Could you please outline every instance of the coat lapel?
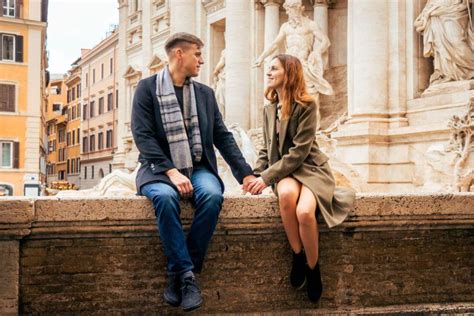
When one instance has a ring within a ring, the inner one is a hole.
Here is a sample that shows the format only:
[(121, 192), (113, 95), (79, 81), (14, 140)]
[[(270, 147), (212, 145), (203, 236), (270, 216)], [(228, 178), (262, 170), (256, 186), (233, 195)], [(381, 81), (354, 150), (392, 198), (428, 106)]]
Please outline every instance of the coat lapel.
[(284, 142), (286, 137), (288, 125), (290, 118), (291, 118), (296, 107), (296, 103), (295, 105), (294, 103), (290, 111), (290, 115), (286, 119), (282, 119), (280, 122), (280, 126), (279, 145), (279, 150), (280, 156), (283, 156), (283, 152)]
[(201, 137), (201, 142), (204, 148), (205, 141), (207, 136), (207, 123), (210, 118), (208, 118), (208, 115), (206, 109), (206, 104), (203, 91), (202, 91), (200, 86), (198, 86), (194, 85), (197, 109), (200, 129)]
[(275, 161), (278, 160), (278, 150), (277, 146), (276, 127), (276, 104), (270, 104), (267, 111), (268, 115), (268, 127), (267, 136), (270, 140), (270, 145), (269, 156), (271, 161)]

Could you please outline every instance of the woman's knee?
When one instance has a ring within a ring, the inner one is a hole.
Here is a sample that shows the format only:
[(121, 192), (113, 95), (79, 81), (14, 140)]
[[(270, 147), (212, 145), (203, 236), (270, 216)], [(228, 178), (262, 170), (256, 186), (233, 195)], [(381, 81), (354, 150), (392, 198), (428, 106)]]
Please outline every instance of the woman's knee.
[(305, 226), (314, 224), (316, 221), (316, 210), (305, 206), (298, 205), (296, 209), (296, 213), (298, 221), (300, 225), (305, 225)]
[(278, 187), (277, 187), (279, 203), (280, 207), (284, 209), (289, 208), (294, 209), (296, 205), (298, 199), (299, 193), (299, 188), (297, 185), (293, 185), (289, 183), (288, 184), (284, 183), (279, 183)]

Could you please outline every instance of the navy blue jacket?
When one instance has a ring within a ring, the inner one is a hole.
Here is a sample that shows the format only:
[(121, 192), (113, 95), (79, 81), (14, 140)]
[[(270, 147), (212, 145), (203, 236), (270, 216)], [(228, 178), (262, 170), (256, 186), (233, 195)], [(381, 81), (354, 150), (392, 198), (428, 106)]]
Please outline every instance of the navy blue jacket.
[[(175, 187), (164, 172), (175, 167), (172, 162), (169, 147), (161, 119), (160, 108), (156, 94), (156, 74), (140, 81), (136, 89), (133, 101), (131, 123), (132, 132), (135, 143), (140, 153), (139, 160), (142, 164), (137, 174), (136, 183), (139, 195), (143, 185), (152, 182), (163, 182)], [(212, 89), (205, 85), (194, 81), (195, 92), (203, 152), (202, 163), (220, 180), (222, 191), (224, 191), (224, 185), (218, 173), (215, 151), (214, 146), (218, 149), (225, 160), (231, 168), (232, 173), (239, 183), (242, 183), (244, 177), (253, 174), (251, 168), (245, 160), (232, 135), (225, 126)]]

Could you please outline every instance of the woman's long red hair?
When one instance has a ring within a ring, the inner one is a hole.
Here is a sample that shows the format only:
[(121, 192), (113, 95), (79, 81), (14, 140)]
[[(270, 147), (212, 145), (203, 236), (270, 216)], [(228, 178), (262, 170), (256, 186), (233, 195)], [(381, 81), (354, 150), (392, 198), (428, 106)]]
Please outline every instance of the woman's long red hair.
[(297, 103), (303, 106), (307, 106), (315, 101), (314, 97), (308, 94), (306, 89), (306, 85), (304, 77), (303, 67), (299, 59), (291, 55), (285, 54), (280, 54), (273, 57), (279, 60), (283, 67), (284, 71), (284, 79), (282, 92), (280, 96), (281, 100), (278, 99), (278, 95), (275, 89), (271, 88), (266, 88), (265, 95), (266, 99), (272, 102), (280, 102), (282, 106), (282, 118), (286, 119), (290, 115), (293, 104)]

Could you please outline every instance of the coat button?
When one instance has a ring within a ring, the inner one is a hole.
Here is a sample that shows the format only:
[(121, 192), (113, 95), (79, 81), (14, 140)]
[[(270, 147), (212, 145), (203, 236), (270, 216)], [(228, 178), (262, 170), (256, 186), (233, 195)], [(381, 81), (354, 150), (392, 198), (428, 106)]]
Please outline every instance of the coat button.
[(312, 167), (311, 170), (315, 172), (318, 170), (314, 167)]

